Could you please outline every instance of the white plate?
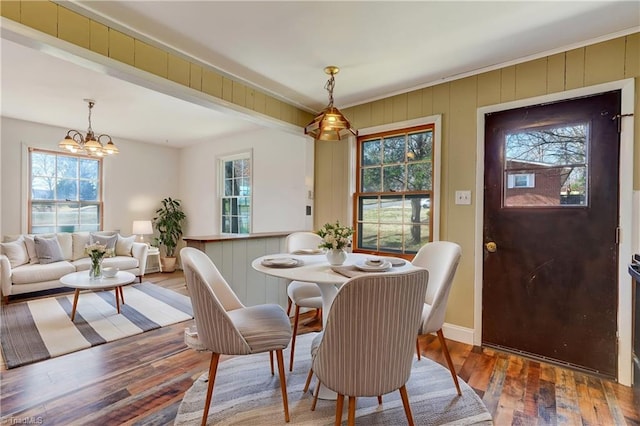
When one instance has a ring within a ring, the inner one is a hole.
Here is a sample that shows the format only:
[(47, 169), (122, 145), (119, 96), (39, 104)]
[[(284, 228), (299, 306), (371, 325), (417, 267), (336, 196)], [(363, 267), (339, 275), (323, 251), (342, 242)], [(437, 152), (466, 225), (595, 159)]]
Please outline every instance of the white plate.
[(364, 264), (368, 266), (375, 267), (379, 267), (383, 265), (385, 260), (381, 258), (369, 258), (365, 260)]
[(266, 258), (261, 262), (263, 266), (281, 268), (286, 268), (295, 267), (301, 265), (302, 261), (298, 259), (286, 257), (281, 258)]
[(401, 258), (391, 257), (385, 257), (384, 260), (389, 261), (394, 267), (403, 266), (407, 263), (407, 261)]
[(387, 261), (384, 261), (381, 265), (377, 266), (373, 266), (369, 265), (366, 264), (366, 261), (362, 261), (364, 262), (359, 262), (354, 265), (356, 268), (362, 271), (371, 272), (382, 272), (386, 271), (392, 267), (391, 263)]

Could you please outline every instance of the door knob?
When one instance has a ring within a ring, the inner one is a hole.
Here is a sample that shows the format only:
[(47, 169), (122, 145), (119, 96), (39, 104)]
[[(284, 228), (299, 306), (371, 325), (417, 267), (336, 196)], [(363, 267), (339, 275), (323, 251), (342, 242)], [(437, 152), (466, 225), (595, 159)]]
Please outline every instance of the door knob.
[(487, 242), (485, 245), (486, 250), (491, 253), (495, 253), (497, 250), (497, 246), (495, 242), (491, 241), (492, 242)]

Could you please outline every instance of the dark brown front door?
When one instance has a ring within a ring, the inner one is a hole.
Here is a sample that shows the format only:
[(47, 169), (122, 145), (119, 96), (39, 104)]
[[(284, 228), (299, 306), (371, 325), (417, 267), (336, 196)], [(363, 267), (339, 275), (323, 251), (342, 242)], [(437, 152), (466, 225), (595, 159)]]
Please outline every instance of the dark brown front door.
[(483, 282), (482, 340), (484, 344), (564, 363), (612, 377), (616, 376), (617, 347), (616, 343), (618, 290), (617, 279), (618, 250), (617, 245), (619, 170), (619, 137), (616, 116), (620, 110), (620, 91), (615, 91), (593, 96), (493, 113), (486, 116), (485, 139), (484, 259)]

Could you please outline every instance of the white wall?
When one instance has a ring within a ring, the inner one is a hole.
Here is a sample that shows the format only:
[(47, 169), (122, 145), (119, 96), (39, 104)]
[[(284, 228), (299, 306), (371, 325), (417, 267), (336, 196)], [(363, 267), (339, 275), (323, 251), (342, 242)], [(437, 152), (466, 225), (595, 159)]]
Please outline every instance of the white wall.
[(272, 129), (261, 129), (253, 132), (225, 137), (214, 142), (208, 142), (186, 148), (181, 151), (180, 174), (180, 194), (188, 220), (185, 231), (185, 236), (205, 236), (220, 234), (220, 213), (218, 179), (218, 158), (232, 154), (249, 150), (253, 151), (252, 202), (252, 233), (273, 232), (285, 232), (312, 229), (313, 223), (312, 216), (305, 216), (305, 207), (309, 205), (313, 207), (313, 200), (309, 199), (309, 191), (313, 191), (313, 140), (304, 136), (301, 131), (299, 135)]
[[(162, 199), (168, 196), (176, 197), (178, 193), (178, 165), (179, 150), (159, 145), (120, 139), (111, 134), (120, 151), (118, 156), (103, 159), (104, 171), (104, 196), (105, 206), (103, 226), (105, 230), (118, 230), (125, 235), (131, 234), (133, 220), (152, 219)], [(26, 194), (23, 189), (26, 185), (26, 170), (23, 166), (28, 158), (23, 158), (27, 147), (33, 147), (58, 151), (57, 143), (65, 136), (67, 129), (2, 117), (1, 121), (0, 158), (1, 162), (0, 169), (0, 235), (8, 235), (26, 232)]]

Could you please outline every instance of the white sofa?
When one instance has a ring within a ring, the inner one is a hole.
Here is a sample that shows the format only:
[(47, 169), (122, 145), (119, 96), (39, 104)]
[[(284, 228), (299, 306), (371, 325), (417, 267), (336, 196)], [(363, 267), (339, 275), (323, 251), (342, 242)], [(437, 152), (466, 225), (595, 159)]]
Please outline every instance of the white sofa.
[[(10, 296), (55, 288), (65, 287), (58, 280), (64, 275), (78, 271), (88, 270), (91, 262), (84, 249), (91, 241), (91, 236), (89, 232), (76, 232), (38, 235), (38, 237), (57, 239), (63, 259), (46, 264), (40, 263), (33, 248), (33, 235), (25, 235), (5, 236), (0, 257), (0, 281), (3, 299), (8, 302)], [(135, 236), (123, 237), (114, 232), (97, 232), (93, 235), (106, 237), (116, 235), (115, 257), (105, 257), (103, 261), (103, 267), (114, 266), (121, 270), (130, 272), (137, 276), (141, 282), (145, 272), (148, 250), (148, 246), (143, 243), (135, 242)], [(30, 245), (27, 240), (32, 241)]]

